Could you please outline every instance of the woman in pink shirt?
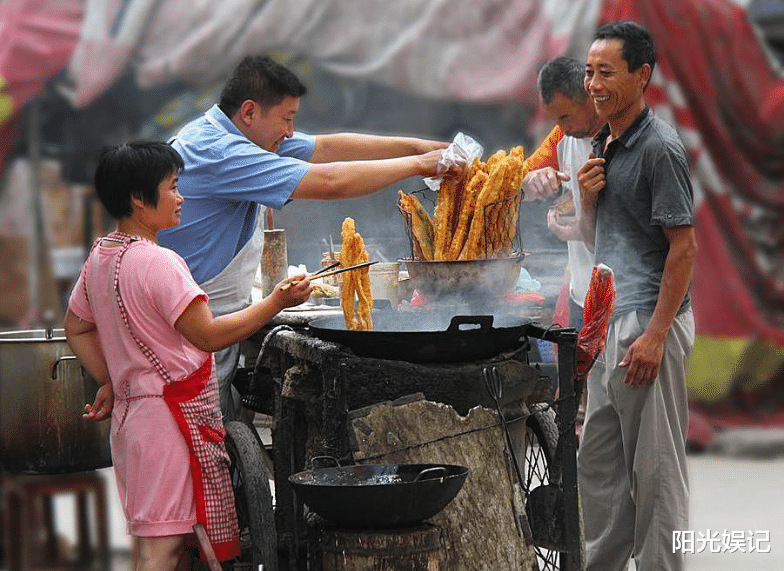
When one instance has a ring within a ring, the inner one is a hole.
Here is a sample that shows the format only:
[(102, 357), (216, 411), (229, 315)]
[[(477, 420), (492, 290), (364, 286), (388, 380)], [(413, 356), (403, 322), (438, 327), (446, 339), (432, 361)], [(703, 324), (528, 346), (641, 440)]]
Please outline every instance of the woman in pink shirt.
[(72, 293), (65, 319), (67, 342), (88, 372), (101, 384), (93, 404), (86, 405), (85, 419), (102, 420), (112, 415), (111, 450), (117, 484), (130, 533), (139, 545), (135, 571), (174, 571), (183, 558), (186, 538), (196, 523), (204, 526), (217, 557), (223, 561), (239, 555), (238, 533), (213, 364), (212, 353), (248, 337), (281, 310), (304, 302), (313, 290), (305, 275), (283, 281), (294, 284), (285, 290), (278, 287), (266, 299), (235, 313), (214, 318), (207, 304), (207, 296), (194, 281), (184, 261), (176, 253), (157, 245), (157, 232), (178, 224), (183, 200), (176, 187), (183, 160), (169, 144), (141, 140), (103, 150), (95, 176), (95, 188), (106, 209), (117, 221), (117, 230), (96, 241)]

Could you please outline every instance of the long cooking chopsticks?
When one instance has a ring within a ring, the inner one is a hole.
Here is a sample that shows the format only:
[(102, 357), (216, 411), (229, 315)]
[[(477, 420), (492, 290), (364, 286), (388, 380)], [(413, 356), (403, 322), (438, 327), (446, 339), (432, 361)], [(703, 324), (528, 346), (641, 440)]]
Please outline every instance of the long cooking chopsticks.
[[(335, 275), (348, 271), (365, 267), (378, 263), (378, 260), (362, 263), (342, 268), (330, 271), (326, 271), (340, 264), (339, 262), (315, 272), (309, 276), (309, 279), (318, 279)], [(280, 287), (281, 291), (285, 291), (298, 282), (290, 282)]]

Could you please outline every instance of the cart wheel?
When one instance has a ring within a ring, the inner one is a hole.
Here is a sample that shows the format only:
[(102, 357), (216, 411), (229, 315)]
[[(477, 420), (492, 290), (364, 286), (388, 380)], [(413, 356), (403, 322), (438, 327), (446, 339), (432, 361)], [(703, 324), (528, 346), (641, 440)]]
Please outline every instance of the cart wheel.
[(527, 419), (525, 467), (525, 486), (524, 492), (526, 513), (532, 534), (537, 566), (540, 571), (579, 571), (584, 565), (584, 544), (582, 518), (579, 523), (581, 552), (568, 560), (576, 564), (567, 563), (567, 557), (560, 550), (564, 544), (563, 519), (563, 503), (561, 469), (557, 451), (559, 435), (554, 411), (549, 406), (540, 404), (532, 406), (530, 415)]
[(229, 421), (225, 426), (227, 433), (225, 443), (231, 461), (230, 470), (240, 531), (241, 551), (240, 560), (242, 564), (235, 567), (257, 570), (261, 564), (266, 571), (278, 571), (277, 550), (277, 539), (270, 482), (272, 475), (268, 468), (271, 464), (259, 437), (253, 428), (240, 421)]

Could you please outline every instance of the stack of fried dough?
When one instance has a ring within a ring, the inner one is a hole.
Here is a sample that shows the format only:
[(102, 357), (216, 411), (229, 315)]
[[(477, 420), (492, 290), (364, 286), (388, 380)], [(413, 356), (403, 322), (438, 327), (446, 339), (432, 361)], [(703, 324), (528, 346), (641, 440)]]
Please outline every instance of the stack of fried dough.
[(399, 191), (400, 201), (399, 205), (407, 224), (411, 239), (414, 258), (424, 260), (467, 260), (502, 257), (510, 254), (517, 227), (517, 218), (521, 197), (520, 186), (527, 171), (524, 166), (524, 151), (522, 146), (516, 146), (509, 151), (499, 150), (483, 162), (476, 157), (462, 179), (444, 179), (440, 186), (435, 212), (432, 218), (414, 195)]
[[(365, 267), (347, 271), (342, 274), (341, 303), (347, 329), (354, 330), (372, 330), (372, 312), (373, 300), (370, 288), (369, 268)], [(362, 236), (355, 230), (355, 221), (348, 216), (342, 223), (341, 234), (342, 243), (339, 258), (342, 268), (370, 261)], [(355, 296), (357, 301), (355, 314)]]

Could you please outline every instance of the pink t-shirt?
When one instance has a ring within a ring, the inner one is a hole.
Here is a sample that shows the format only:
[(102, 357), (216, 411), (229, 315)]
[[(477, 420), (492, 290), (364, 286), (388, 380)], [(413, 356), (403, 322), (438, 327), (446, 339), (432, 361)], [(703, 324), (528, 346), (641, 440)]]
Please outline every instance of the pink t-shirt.
[[(114, 281), (115, 261), (121, 249), (98, 244), (88, 260), (86, 275), (89, 304), (83, 283), (84, 271), (75, 285), (69, 303), (70, 310), (82, 319), (96, 324), (116, 398), (112, 416), (111, 449), (118, 489), (128, 522), (128, 533), (141, 536), (156, 536), (189, 533), (196, 521), (188, 448), (163, 398), (152, 396), (162, 394), (164, 380), (143, 354), (128, 331), (115, 300)], [(189, 343), (173, 326), (193, 299), (207, 297), (194, 281), (183, 259), (174, 252), (147, 241), (135, 241), (122, 258), (119, 280), (120, 290), (134, 332), (156, 354), (175, 381), (185, 377), (197, 369), (210, 356)], [(126, 385), (132, 400), (124, 401)]]

